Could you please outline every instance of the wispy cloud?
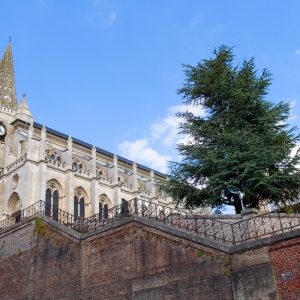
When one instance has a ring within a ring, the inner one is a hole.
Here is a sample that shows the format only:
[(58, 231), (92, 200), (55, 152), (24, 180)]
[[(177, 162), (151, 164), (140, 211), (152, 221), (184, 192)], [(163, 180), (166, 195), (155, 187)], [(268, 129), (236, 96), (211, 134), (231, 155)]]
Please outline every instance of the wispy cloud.
[(289, 100), (291, 110), (290, 115), (288, 119), (289, 122), (297, 121), (299, 118), (298, 114), (297, 113), (296, 107), (297, 105), (297, 101), (295, 100), (291, 100), (290, 102)]
[(182, 142), (183, 136), (179, 134), (178, 129), (179, 123), (180, 125), (181, 119), (175, 113), (182, 113), (188, 111), (193, 113), (194, 115), (203, 116), (205, 115), (205, 111), (201, 106), (197, 106), (187, 105), (182, 104), (180, 105), (172, 106), (168, 108), (167, 116), (162, 119), (159, 119), (151, 125), (151, 135), (154, 140), (159, 140), (163, 145), (168, 146), (174, 146), (178, 143)]
[(297, 101), (296, 100), (292, 100), (288, 103), (290, 103), (291, 110), (292, 109), (296, 107)]
[(300, 48), (299, 48), (295, 50), (294, 53), (295, 55), (300, 56)]
[(176, 144), (181, 143), (187, 143), (189, 138), (180, 134), (178, 127), (181, 121), (181, 120), (176, 114), (176, 113), (189, 111), (196, 115), (204, 116), (205, 112), (201, 106), (187, 106), (182, 104), (180, 105), (172, 106), (168, 108), (166, 116), (153, 122), (150, 126), (149, 136), (144, 137), (133, 141), (125, 141), (120, 143), (118, 147), (122, 155), (126, 156), (133, 160), (147, 165), (152, 168), (163, 172), (167, 172), (168, 161), (172, 161), (177, 160), (177, 155), (175, 152)]
[(117, 146), (123, 155), (129, 158), (134, 161), (143, 163), (151, 167), (156, 170), (166, 173), (167, 171), (168, 161), (170, 161), (171, 157), (167, 155), (160, 154), (157, 150), (150, 146), (148, 140), (145, 138), (140, 140), (130, 141), (125, 141)]

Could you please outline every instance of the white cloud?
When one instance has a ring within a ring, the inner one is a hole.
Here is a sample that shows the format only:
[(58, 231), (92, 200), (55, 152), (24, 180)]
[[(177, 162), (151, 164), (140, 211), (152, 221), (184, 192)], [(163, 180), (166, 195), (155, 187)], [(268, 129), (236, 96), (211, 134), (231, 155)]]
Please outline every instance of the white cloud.
[(296, 114), (296, 110), (297, 102), (296, 100), (291, 100), (290, 102), (289, 100), (291, 111), (291, 113), (288, 119), (288, 121), (294, 121), (298, 119), (300, 117)]
[(299, 150), (300, 152), (300, 143), (299, 143), (292, 149), (291, 153), (291, 157), (294, 157)]
[(200, 106), (187, 105), (181, 104), (183, 105), (178, 105), (169, 107), (167, 116), (162, 119), (158, 120), (151, 125), (151, 134), (152, 138), (156, 140), (160, 140), (164, 145), (169, 146), (174, 146), (178, 143), (183, 142), (183, 139), (186, 140), (186, 138), (179, 134), (178, 127), (181, 121), (179, 117), (174, 114), (178, 113), (182, 113), (188, 111), (198, 116), (205, 116), (205, 110)]
[[(293, 157), (298, 153), (299, 155), (300, 147), (300, 143), (296, 144), (296, 146), (292, 149), (291, 153), (291, 157)], [(299, 164), (295, 166), (298, 167), (296, 168), (300, 169), (300, 164)]]
[(295, 100), (291, 100), (290, 102), (290, 106), (292, 109), (296, 107), (297, 101)]
[[(118, 148), (123, 156), (128, 157), (134, 161), (144, 164), (152, 168), (160, 171), (164, 173), (167, 172), (168, 162), (171, 161), (175, 161), (179, 158), (175, 152), (176, 144), (181, 143), (188, 143), (188, 137), (179, 134), (178, 129), (181, 119), (175, 115), (176, 113), (189, 111), (198, 116), (205, 116), (205, 111), (201, 106), (183, 105), (172, 106), (168, 108), (166, 116), (163, 118), (158, 120), (151, 124), (149, 136), (133, 141), (125, 141), (119, 144)], [(161, 154), (161, 152), (166, 153), (168, 154)]]
[(163, 155), (161, 154), (150, 146), (148, 141), (146, 138), (130, 142), (132, 141), (126, 141), (118, 145), (118, 147), (121, 152), (121, 154), (136, 162), (145, 164), (150, 167), (161, 172), (166, 173), (167, 171), (168, 161), (170, 161), (171, 157), (167, 155)]
[(294, 53), (295, 55), (300, 56), (300, 48), (299, 48), (295, 50)]

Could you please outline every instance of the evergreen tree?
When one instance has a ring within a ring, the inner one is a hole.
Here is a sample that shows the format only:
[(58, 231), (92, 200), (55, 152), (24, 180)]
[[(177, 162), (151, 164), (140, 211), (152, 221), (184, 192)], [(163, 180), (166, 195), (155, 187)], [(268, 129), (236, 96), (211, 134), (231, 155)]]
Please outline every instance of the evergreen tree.
[(234, 205), (237, 214), (241, 211), (241, 201), (236, 197), (226, 196), (226, 191), (240, 191), (243, 195), (243, 202), (246, 207), (252, 207), (256, 208), (263, 203), (285, 204), (293, 201), (298, 198), (300, 189), (300, 172), (297, 166), (300, 159), (299, 150), (295, 156), (291, 157), (291, 151), (299, 141), (296, 128), (290, 128), (287, 122), (290, 112), (289, 103), (283, 103), (273, 104), (265, 99), (271, 80), (270, 74), (266, 69), (258, 76), (253, 58), (245, 61), (239, 66), (233, 66), (234, 55), (231, 48), (223, 46), (213, 51), (213, 58), (203, 60), (195, 66), (185, 65), (186, 81), (178, 93), (182, 95), (186, 104), (201, 105), (206, 112), (205, 118), (188, 112), (177, 114), (183, 119), (180, 127), (181, 133), (190, 137), (190, 142), (186, 144), (179, 144), (177, 147), (182, 158), (182, 162), (174, 162), (170, 164), (170, 180), (162, 184), (162, 188), (179, 203), (184, 204), (187, 208), (203, 206), (220, 209), (224, 205)]

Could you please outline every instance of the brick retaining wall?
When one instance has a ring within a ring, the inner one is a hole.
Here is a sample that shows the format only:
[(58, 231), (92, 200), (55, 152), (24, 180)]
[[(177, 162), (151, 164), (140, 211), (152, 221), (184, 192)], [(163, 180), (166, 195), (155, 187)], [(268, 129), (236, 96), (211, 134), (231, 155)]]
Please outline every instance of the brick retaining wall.
[(80, 235), (42, 216), (37, 221), (33, 218), (0, 235), (0, 299), (151, 299), (208, 299), (212, 300), (241, 299), (299, 299), (300, 286), (299, 263), (300, 259), (299, 238), (293, 238), (259, 246), (232, 251), (216, 244), (195, 239), (192, 235), (179, 231), (171, 230), (135, 219), (124, 220), (117, 226), (88, 235)]
[(281, 299), (284, 300), (300, 300), (300, 237), (294, 239), (280, 242), (274, 245), (271, 245), (269, 251), (273, 266), (275, 279), (277, 284), (277, 289)]

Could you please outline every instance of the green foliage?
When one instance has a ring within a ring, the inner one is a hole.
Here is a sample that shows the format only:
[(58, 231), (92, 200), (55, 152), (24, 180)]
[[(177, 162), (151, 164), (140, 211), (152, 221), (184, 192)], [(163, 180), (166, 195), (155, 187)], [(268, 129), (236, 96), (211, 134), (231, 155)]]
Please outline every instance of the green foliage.
[(196, 254), (198, 258), (199, 257), (203, 257), (205, 254), (205, 252), (201, 250), (198, 250)]
[(46, 229), (46, 225), (43, 220), (39, 219), (41, 218), (36, 218), (35, 221), (35, 232), (38, 234), (42, 235), (44, 234)]
[(299, 141), (299, 137), (296, 133), (296, 128), (290, 128), (287, 123), (290, 108), (288, 103), (273, 104), (265, 99), (271, 82), (271, 75), (266, 69), (258, 76), (253, 58), (246, 60), (239, 66), (233, 66), (234, 55), (231, 48), (223, 46), (215, 50), (213, 58), (203, 60), (195, 66), (185, 65), (186, 80), (182, 88), (177, 92), (184, 97), (184, 103), (200, 106), (206, 111), (205, 116), (199, 116), (188, 112), (177, 114), (183, 119), (180, 127), (181, 133), (190, 137), (191, 142), (187, 144), (179, 144), (178, 149), (182, 159), (180, 163), (174, 162), (170, 165), (170, 180), (162, 184), (162, 188), (178, 202), (183, 204), (188, 208), (201, 206), (205, 207), (220, 208), (224, 205), (233, 205), (238, 213), (241, 209), (240, 201), (225, 198), (222, 194), (227, 186), (238, 189), (244, 194), (243, 202), (248, 207), (258, 207), (262, 201), (271, 203), (280, 204), (294, 201), (298, 196), (300, 189), (300, 173), (296, 166), (300, 161), (299, 152), (291, 158), (291, 151)]
[(17, 252), (17, 255), (20, 257), (23, 253), (24, 255), (25, 250), (20, 248), (19, 248)]

